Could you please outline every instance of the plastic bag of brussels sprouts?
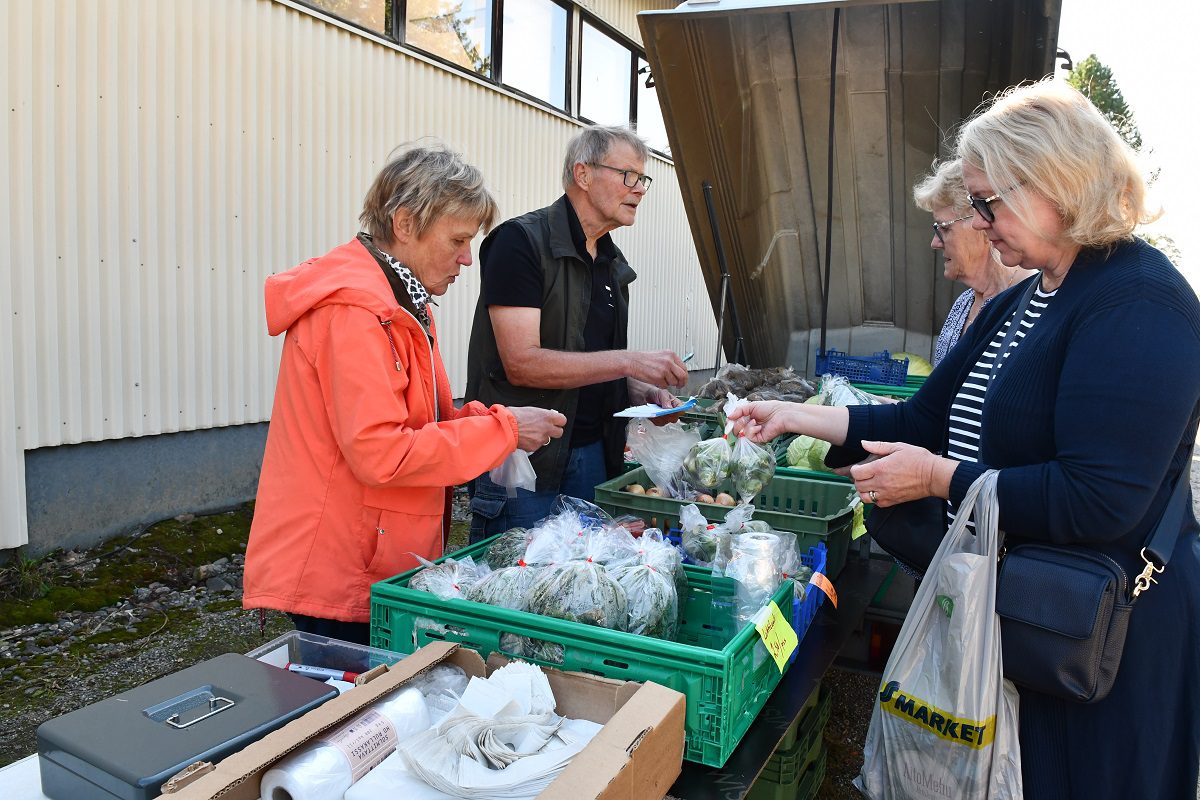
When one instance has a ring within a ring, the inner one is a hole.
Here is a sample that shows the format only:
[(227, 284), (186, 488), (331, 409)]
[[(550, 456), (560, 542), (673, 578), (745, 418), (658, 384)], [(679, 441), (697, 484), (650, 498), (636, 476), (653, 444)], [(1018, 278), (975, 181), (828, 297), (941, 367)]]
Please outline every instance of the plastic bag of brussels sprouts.
[(627, 618), (623, 629), (635, 634), (670, 640), (674, 639), (678, 625), (678, 597), (675, 584), (669, 575), (647, 564), (641, 564), (614, 568), (610, 573), (624, 591), (627, 599)]

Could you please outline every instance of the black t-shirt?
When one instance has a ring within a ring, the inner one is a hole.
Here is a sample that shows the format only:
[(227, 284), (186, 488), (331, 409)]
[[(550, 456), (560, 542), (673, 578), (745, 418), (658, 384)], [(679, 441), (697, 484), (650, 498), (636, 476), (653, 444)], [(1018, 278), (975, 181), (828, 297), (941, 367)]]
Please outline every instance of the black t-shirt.
[[(514, 225), (507, 225), (499, 228), (492, 236), (486, 256), (481, 265), (482, 295), (486, 305), (541, 308), (543, 293), (543, 276), (539, 259), (520, 228)], [(615, 288), (611, 266), (617, 250), (608, 233), (597, 241), (597, 257), (593, 260), (586, 249), (586, 239), (577, 215), (568, 202), (568, 217), (571, 235), (580, 259), (591, 267), (592, 279), (591, 301), (584, 327), (584, 351), (591, 352), (613, 349), (615, 340)], [(581, 387), (571, 437), (571, 447), (579, 447), (601, 440), (605, 395), (610, 383), (599, 383)]]

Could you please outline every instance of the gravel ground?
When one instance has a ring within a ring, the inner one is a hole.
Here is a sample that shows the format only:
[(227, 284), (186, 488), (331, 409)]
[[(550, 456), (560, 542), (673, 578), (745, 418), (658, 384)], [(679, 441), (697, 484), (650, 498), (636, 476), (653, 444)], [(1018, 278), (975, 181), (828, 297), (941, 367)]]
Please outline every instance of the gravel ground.
[[(131, 591), (127, 598), (94, 611), (62, 613), (54, 623), (22, 626), (0, 625), (0, 767), (36, 751), (34, 733), (39, 723), (221, 653), (248, 651), (292, 628), (286, 616), (270, 612), (263, 617), (240, 609), (241, 566), (245, 535), (229, 530), (227, 554), (183, 571), (174, 570)], [(862, 751), (879, 676), (834, 669), (825, 678), (833, 691), (831, 716), (826, 728), (827, 772), (817, 797), (835, 800), (860, 797), (850, 784), (862, 764)], [(64, 570), (59, 580), (87, 571), (80, 567), (114, 555), (99, 548), (94, 551), (60, 555), (57, 565)], [(466, 517), (464, 497), (455, 506), (456, 530), (461, 540)], [(1200, 514), (1200, 472), (1193, 464), (1193, 492)], [(194, 521), (201, 526), (208, 517)]]

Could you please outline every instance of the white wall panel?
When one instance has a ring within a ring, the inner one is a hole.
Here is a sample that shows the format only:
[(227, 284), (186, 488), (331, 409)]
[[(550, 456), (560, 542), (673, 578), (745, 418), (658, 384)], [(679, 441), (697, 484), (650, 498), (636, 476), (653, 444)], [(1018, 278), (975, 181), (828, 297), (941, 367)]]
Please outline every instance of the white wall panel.
[(681, 0), (577, 0), (578, 5), (605, 21), (635, 42), (641, 44), (641, 36), (636, 17), (638, 12), (646, 10), (664, 10), (674, 8)]
[[(267, 337), (261, 305), (263, 279), (352, 238), (365, 188), (394, 145), (424, 136), (439, 136), (483, 169), (506, 217), (547, 204), (558, 196), (561, 154), (577, 123), (393, 46), (349, 30), (302, 8), (268, 0), (45, 0), (7, 4), (0, 18), (3, 113), (0, 140), (8, 167), (0, 184), (0, 214), (7, 244), (0, 251), (0, 336), (12, 346), (0, 355), (0, 549), (24, 542), (22, 451), (39, 447), (254, 422), (269, 418), (280, 342)], [(641, 277), (635, 285), (632, 347), (695, 347), (698, 364), (712, 363), (716, 335), (672, 165), (656, 159), (647, 169), (656, 180), (634, 228), (615, 235)], [(478, 287), (477, 271), (469, 270), (442, 303), (438, 313), (443, 349), (456, 393), (465, 385), (466, 344)], [(659, 5), (603, 0), (587, 4), (615, 26), (637, 39), (636, 11)]]

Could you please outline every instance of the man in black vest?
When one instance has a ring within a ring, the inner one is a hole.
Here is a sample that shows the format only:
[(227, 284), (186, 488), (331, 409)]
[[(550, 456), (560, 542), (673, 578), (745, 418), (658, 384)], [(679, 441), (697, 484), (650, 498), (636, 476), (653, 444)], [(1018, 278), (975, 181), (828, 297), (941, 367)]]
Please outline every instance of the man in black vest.
[(688, 372), (677, 354), (669, 350), (629, 352), (627, 348), (628, 285), (637, 277), (608, 233), (632, 223), (652, 179), (643, 172), (649, 152), (644, 142), (628, 128), (593, 126), (584, 129), (568, 146), (562, 177), (565, 193), (554, 204), (504, 222), (485, 239), (480, 250), (482, 287), (473, 322), (468, 357), (466, 400), (557, 409), (568, 418), (564, 434), (530, 456), (537, 478), (536, 492), (519, 489), (513, 498), (483, 474), (475, 483), (471, 502), (473, 542), (513, 527), (530, 527), (549, 514), (559, 493), (592, 500), (595, 486), (622, 470), (625, 422), (611, 415), (628, 406), (651, 402), (669, 408), (680, 404), (667, 387), (686, 385)]

